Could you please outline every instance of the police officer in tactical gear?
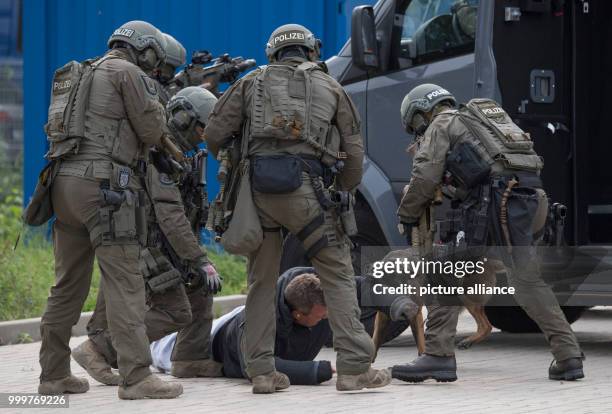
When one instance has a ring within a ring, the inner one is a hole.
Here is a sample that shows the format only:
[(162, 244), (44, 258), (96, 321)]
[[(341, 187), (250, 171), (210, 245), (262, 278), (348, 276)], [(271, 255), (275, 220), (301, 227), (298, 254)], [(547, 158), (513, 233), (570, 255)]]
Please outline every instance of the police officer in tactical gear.
[(254, 203), (264, 234), (262, 244), (252, 247), (248, 269), (250, 286), (246, 304), (245, 327), (242, 343), (247, 375), (253, 380), (253, 393), (270, 393), (290, 386), (287, 376), (276, 371), (274, 363), (275, 313), (275, 285), (278, 277), (282, 244), (281, 227), (286, 228), (302, 241), (321, 280), (328, 306), (329, 321), (334, 333), (334, 347), (337, 351), (338, 390), (355, 390), (385, 386), (391, 380), (389, 370), (375, 370), (370, 367), (374, 351), (373, 343), (359, 320), (359, 308), (354, 293), (355, 285), (349, 250), (349, 240), (341, 227), (335, 210), (329, 201), (329, 190), (323, 187), (322, 177), (326, 169), (344, 164), (342, 170), (335, 178), (335, 191), (353, 191), (362, 178), (363, 148), (358, 114), (346, 92), (313, 61), (319, 57), (319, 42), (309, 30), (300, 25), (290, 24), (277, 28), (270, 37), (265, 51), (271, 64), (255, 70), (234, 84), (221, 97), (210, 118), (204, 135), (210, 151), (215, 154), (243, 131), (247, 149), (245, 154), (250, 161)]
[[(147, 293), (147, 309), (145, 321), (148, 340), (152, 342), (178, 330), (177, 341), (171, 357), (172, 365), (171, 374), (177, 377), (213, 377), (221, 375), (221, 365), (210, 358), (209, 339), (213, 316), (212, 309), (212, 295), (221, 290), (221, 279), (194, 233), (196, 225), (189, 222), (188, 217), (197, 215), (191, 210), (197, 206), (185, 205), (178, 185), (167, 174), (159, 172), (154, 164), (149, 164), (145, 184), (149, 202), (146, 247), (141, 253), (140, 267), (146, 281)], [(217, 100), (212, 93), (202, 88), (188, 87), (181, 91), (168, 102), (168, 127), (183, 151), (192, 151), (201, 142), (200, 137), (207, 119)], [(95, 311), (87, 327), (90, 339), (73, 350), (73, 357), (93, 378), (107, 385), (117, 385), (120, 379), (110, 368), (117, 365), (117, 355), (109, 334), (106, 317), (104, 295), (99, 293)]]
[[(110, 334), (118, 356), (118, 366), (122, 381), (118, 394), (121, 399), (160, 398), (174, 398), (182, 393), (182, 385), (164, 382), (150, 372), (151, 359), (145, 325), (145, 287), (139, 264), (139, 260), (143, 230), (138, 223), (142, 217), (144, 201), (143, 181), (148, 161), (146, 155), (151, 145), (159, 145), (165, 125), (163, 107), (159, 104), (154, 82), (145, 73), (164, 61), (164, 39), (160, 31), (150, 24), (142, 21), (132, 21), (121, 26), (112, 34), (108, 42), (110, 50), (100, 59), (87, 62), (87, 70), (77, 83), (65, 83), (66, 88), (79, 87), (74, 95), (54, 88), (48, 123), (45, 127), (51, 145), (46, 158), (58, 164), (57, 176), (51, 187), (51, 195), (56, 217), (53, 234), (56, 277), (41, 323), (40, 365), (42, 369), (39, 390), (41, 394), (78, 393), (88, 391), (88, 381), (71, 376), (69, 342), (72, 327), (77, 321), (88, 293), (95, 257), (101, 272), (100, 288), (103, 292)], [(66, 114), (80, 114), (80, 117), (65, 118)], [(66, 125), (62, 119), (71, 119)]]
[[(415, 88), (406, 95), (401, 106), (401, 120), (406, 131), (417, 136), (418, 147), (414, 159), (411, 179), (399, 206), (398, 214), (403, 234), (408, 234), (431, 202), (446, 170), (452, 174), (455, 185), (468, 195), (458, 200), (460, 207), (472, 204), (464, 216), (472, 218), (462, 224), (469, 246), (499, 246), (484, 251), (503, 261), (507, 271), (509, 285), (515, 288), (515, 300), (538, 325), (549, 343), (555, 359), (549, 368), (549, 378), (555, 380), (574, 380), (584, 377), (582, 366), (582, 355), (578, 342), (551, 289), (542, 279), (532, 245), (545, 224), (548, 201), (539, 176), (543, 163), (535, 152), (529, 135), (516, 126), (498, 104), (489, 99), (474, 99), (457, 111), (454, 96), (442, 87), (430, 83)], [(454, 353), (454, 340), (460, 307), (439, 305), (435, 302), (428, 307), (425, 353), (407, 365), (397, 365), (392, 368), (393, 377), (410, 382), (418, 382), (431, 378), (441, 381), (456, 381), (456, 365)]]
[(186, 63), (186, 51), (183, 45), (173, 37), (167, 33), (163, 33), (166, 43), (165, 51), (166, 55), (166, 59), (164, 63), (153, 71), (152, 77), (158, 81), (161, 86), (158, 91), (161, 101), (165, 106), (172, 96), (168, 91), (166, 87), (173, 78), (177, 69)]

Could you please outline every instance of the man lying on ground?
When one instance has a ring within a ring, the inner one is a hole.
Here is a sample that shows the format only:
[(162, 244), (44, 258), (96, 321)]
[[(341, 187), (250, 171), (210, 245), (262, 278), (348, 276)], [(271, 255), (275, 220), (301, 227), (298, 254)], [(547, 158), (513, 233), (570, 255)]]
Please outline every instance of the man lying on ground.
[[(330, 361), (315, 360), (323, 346), (331, 342), (332, 331), (327, 320), (327, 309), (323, 292), (318, 278), (311, 267), (297, 267), (288, 270), (281, 275), (277, 283), (277, 300), (275, 354), (276, 370), (287, 375), (293, 385), (315, 385), (331, 379), (335, 370)], [(240, 349), (245, 313), (242, 305), (214, 322), (211, 334), (212, 355), (215, 361), (223, 364), (223, 372), (226, 377), (235, 378), (246, 378), (243, 359)], [(382, 311), (400, 323), (394, 324), (395, 336), (408, 326), (408, 316), (414, 314), (413, 303), (398, 296), (389, 306), (373, 308), (363, 306), (361, 321), (371, 335), (374, 324), (375, 310)], [(151, 344), (153, 365), (161, 371), (170, 371), (171, 367), (170, 357), (176, 338), (176, 334), (171, 334)], [(356, 276), (356, 293), (359, 300), (361, 296), (361, 285), (366, 278)]]

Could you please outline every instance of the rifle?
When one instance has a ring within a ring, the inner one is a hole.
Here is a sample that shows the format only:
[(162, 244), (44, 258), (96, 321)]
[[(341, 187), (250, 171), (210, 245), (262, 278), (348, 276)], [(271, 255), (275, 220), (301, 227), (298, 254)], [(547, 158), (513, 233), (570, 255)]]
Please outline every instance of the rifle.
[[(183, 88), (190, 86), (203, 86), (217, 96), (220, 95), (218, 88), (220, 83), (232, 83), (236, 81), (241, 73), (255, 66), (257, 62), (253, 59), (245, 59), (241, 56), (233, 57), (226, 53), (214, 59), (208, 51), (197, 51), (192, 54), (191, 63), (181, 71), (175, 75), (173, 79), (168, 83), (167, 90), (171, 96)], [(208, 67), (204, 65), (211, 63)]]
[(186, 214), (191, 224), (193, 232), (201, 243), (201, 230), (206, 224), (209, 213), (209, 208), (206, 177), (207, 157), (208, 152), (204, 149), (200, 149), (192, 156), (185, 159), (188, 166), (188, 170), (183, 176), (179, 185), (181, 195), (185, 208)]

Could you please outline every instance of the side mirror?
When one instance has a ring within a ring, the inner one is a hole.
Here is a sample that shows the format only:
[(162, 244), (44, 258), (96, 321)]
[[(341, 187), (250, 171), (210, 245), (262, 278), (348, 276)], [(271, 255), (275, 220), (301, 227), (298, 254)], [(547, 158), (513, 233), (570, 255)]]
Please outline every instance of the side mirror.
[(378, 68), (379, 64), (378, 53), (378, 45), (376, 37), (376, 32), (373, 8), (370, 6), (362, 5), (354, 8), (352, 13), (351, 22), (351, 44), (352, 58), (355, 65), (363, 69), (373, 69)]

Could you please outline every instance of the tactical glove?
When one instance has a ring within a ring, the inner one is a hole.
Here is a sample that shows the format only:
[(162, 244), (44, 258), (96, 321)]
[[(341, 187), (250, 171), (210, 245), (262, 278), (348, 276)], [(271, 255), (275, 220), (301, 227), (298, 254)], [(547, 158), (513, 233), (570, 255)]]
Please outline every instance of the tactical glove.
[(209, 262), (207, 262), (197, 267), (197, 271), (201, 277), (208, 292), (215, 294), (221, 291), (222, 287), (222, 277), (218, 273), (214, 266)]

